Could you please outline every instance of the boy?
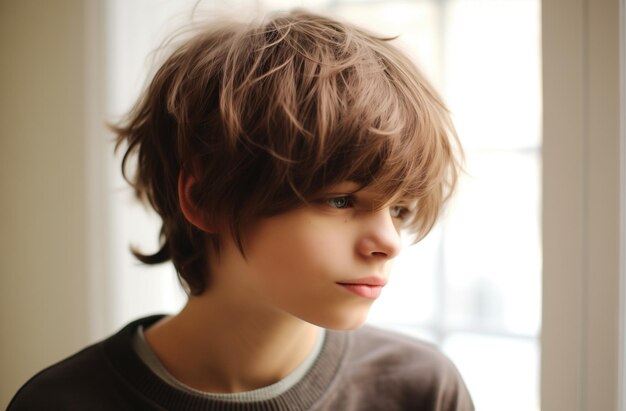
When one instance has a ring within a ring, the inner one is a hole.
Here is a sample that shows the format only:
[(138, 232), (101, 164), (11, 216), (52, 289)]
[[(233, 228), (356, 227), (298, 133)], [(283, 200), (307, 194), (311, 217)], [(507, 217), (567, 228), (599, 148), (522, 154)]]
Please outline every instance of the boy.
[(301, 11), (277, 15), (261, 25), (230, 24), (203, 30), (179, 46), (157, 72), (148, 88), (123, 124), (115, 127), (118, 145), (128, 145), (123, 164), (125, 176), (130, 156), (137, 156), (136, 170), (129, 179), (139, 198), (148, 201), (163, 220), (160, 249), (152, 256), (133, 251), (141, 261), (154, 265), (171, 259), (189, 296), (187, 306), (175, 316), (153, 316), (135, 321), (111, 337), (39, 373), (20, 390), (8, 409), (197, 410), (473, 410), (470, 397), (455, 367), (432, 346), (368, 327), (358, 329), (387, 281), (387, 263), (400, 252), (400, 231), (412, 233), (417, 241), (429, 231), (455, 185), (458, 162), (452, 150), (457, 141), (445, 107), (414, 65), (386, 41), (346, 24)]

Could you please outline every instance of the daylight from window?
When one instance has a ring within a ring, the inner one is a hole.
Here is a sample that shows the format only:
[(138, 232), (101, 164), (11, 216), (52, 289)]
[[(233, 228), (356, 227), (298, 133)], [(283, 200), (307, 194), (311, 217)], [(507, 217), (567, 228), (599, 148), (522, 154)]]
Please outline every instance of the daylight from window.
[[(514, 0), (320, 1), (238, 1), (219, 1), (220, 8), (239, 7), (263, 11), (281, 10), (304, 6), (349, 20), (385, 36), (398, 36), (394, 43), (408, 53), (441, 93), (450, 110), (465, 151), (465, 170), (457, 193), (430, 235), (416, 245), (409, 246), (394, 262), (391, 281), (373, 308), (368, 322), (424, 339), (438, 345), (456, 363), (472, 394), (478, 411), (526, 411), (539, 409), (539, 375), (541, 300), (540, 190), (541, 156), (540, 4), (538, 0)], [(190, 11), (218, 7), (212, 1), (110, 0), (108, 9), (109, 81), (108, 110), (113, 116), (124, 112), (141, 89), (150, 70), (150, 53), (168, 33), (190, 19)], [(115, 267), (119, 294), (116, 314), (119, 323), (142, 314), (179, 309), (184, 299), (171, 268), (144, 268), (133, 261), (126, 246), (129, 241), (151, 251), (155, 247), (159, 227), (154, 216), (146, 216), (145, 209), (134, 204), (116, 165), (111, 166), (111, 184), (116, 196), (110, 206), (114, 221)], [(142, 286), (128, 286), (129, 281)]]

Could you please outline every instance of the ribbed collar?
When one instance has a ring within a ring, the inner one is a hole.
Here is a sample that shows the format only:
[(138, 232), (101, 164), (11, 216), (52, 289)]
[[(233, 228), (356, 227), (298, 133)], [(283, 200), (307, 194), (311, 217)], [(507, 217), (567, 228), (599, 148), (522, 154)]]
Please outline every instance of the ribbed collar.
[(102, 342), (102, 348), (107, 358), (120, 376), (132, 387), (155, 403), (167, 410), (193, 410), (238, 411), (278, 410), (293, 411), (310, 409), (314, 404), (327, 390), (338, 371), (347, 346), (348, 333), (328, 331), (319, 357), (308, 373), (294, 387), (274, 398), (258, 402), (233, 403), (205, 398), (178, 390), (162, 380), (149, 369), (136, 354), (132, 347), (132, 337), (140, 325), (146, 328), (162, 318), (162, 314), (140, 319), (129, 324), (116, 334), (108, 339)]

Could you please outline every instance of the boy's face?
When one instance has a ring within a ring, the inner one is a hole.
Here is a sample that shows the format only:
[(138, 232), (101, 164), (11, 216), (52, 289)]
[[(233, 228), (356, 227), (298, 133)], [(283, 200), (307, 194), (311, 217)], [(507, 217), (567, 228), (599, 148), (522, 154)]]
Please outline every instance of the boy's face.
[(310, 206), (300, 208), (275, 216), (262, 219), (253, 225), (245, 236), (245, 259), (235, 256), (233, 244), (226, 244), (219, 259), (222, 264), (234, 263), (229, 269), (250, 293), (252, 299), (262, 304), (288, 313), (305, 321), (330, 329), (354, 329), (364, 322), (371, 305), (379, 294), (388, 277), (387, 263), (400, 252), (400, 227), (406, 208), (396, 204), (374, 211), (375, 194), (366, 188), (351, 195), (358, 187), (355, 183), (345, 182), (328, 189), (324, 196)]

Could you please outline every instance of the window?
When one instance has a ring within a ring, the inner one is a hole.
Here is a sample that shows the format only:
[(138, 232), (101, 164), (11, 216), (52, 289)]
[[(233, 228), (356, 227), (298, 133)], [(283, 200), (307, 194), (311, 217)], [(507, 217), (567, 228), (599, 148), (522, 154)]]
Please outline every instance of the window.
[[(400, 35), (397, 44), (409, 53), (441, 92), (450, 109), (466, 152), (466, 174), (446, 214), (426, 239), (406, 250), (396, 261), (391, 282), (372, 311), (369, 322), (436, 342), (457, 363), (480, 411), (539, 409), (539, 340), (541, 309), (541, 260), (540, 209), (541, 155), (540, 8), (538, 0), (441, 0), (395, 1), (307, 1), (307, 7), (336, 14), (385, 35)], [(115, 325), (145, 313), (177, 310), (183, 301), (171, 268), (143, 268), (132, 260), (126, 246), (129, 240), (145, 248), (154, 249), (158, 228), (153, 217), (146, 217), (142, 207), (134, 205), (116, 166), (110, 167), (117, 198), (112, 201), (114, 272), (117, 276)], [(140, 91), (150, 63), (146, 56), (159, 44), (159, 40), (187, 19), (196, 1), (133, 1), (111, 0), (108, 6), (109, 79), (111, 83), (108, 112), (122, 114)], [(299, 6), (299, 2), (262, 0), (219, 2), (226, 7), (255, 7), (262, 11)], [(212, 3), (205, 1), (198, 8), (211, 7)]]

